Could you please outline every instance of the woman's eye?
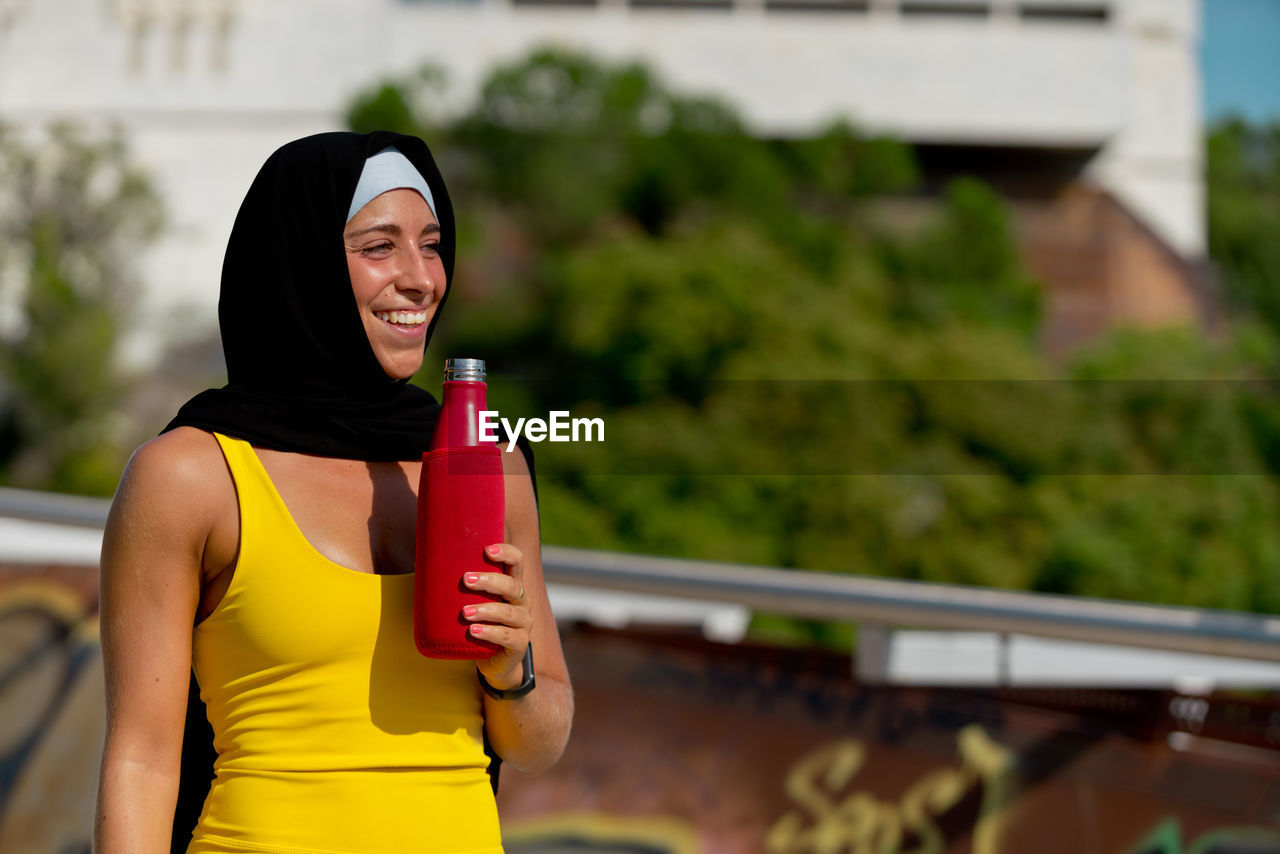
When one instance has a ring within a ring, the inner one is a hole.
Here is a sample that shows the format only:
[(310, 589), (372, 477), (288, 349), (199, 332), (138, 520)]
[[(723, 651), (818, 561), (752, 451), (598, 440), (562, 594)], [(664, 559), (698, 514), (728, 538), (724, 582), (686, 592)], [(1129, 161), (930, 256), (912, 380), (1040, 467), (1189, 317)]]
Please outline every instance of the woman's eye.
[(438, 252), (440, 246), (439, 242), (431, 242), (422, 244), (420, 248), (423, 253), (428, 254), (434, 254)]
[(381, 243), (370, 246), (362, 247), (360, 251), (364, 256), (375, 256), (389, 252), (393, 247), (388, 241), (387, 243)]

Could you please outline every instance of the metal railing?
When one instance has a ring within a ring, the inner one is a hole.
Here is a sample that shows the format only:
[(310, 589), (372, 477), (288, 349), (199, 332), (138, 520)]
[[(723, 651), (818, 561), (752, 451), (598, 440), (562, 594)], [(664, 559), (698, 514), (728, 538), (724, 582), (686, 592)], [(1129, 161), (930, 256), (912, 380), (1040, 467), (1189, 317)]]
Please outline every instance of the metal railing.
[[(741, 604), (759, 611), (803, 618), (872, 624), (1027, 635), (1280, 662), (1280, 617), (1196, 608), (1177, 607), (838, 574), (634, 555), (547, 545), (543, 549), (543, 565), (548, 581), (594, 588)], [(108, 501), (0, 488), (0, 516), (99, 529), (105, 521)]]
[(813, 619), (1028, 635), (1280, 662), (1280, 617), (1204, 609), (1155, 605), (838, 574), (684, 560), (545, 546), (542, 557), (547, 580), (592, 587), (742, 604), (759, 611)]
[(102, 528), (105, 524), (110, 503), (107, 499), (102, 499), (41, 492), (0, 487), (0, 517), (14, 518), (32, 521), (92, 528)]

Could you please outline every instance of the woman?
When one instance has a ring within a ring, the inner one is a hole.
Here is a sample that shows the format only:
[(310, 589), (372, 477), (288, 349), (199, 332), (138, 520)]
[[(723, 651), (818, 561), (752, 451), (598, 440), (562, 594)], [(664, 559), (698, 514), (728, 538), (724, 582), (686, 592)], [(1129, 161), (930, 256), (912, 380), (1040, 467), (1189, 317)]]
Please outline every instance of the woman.
[[(464, 616), (474, 634), (501, 647), (493, 658), (476, 662), (435, 661), (417, 654), (410, 626), (418, 464), (439, 410), (429, 395), (409, 385), (448, 292), (454, 254), (454, 223), (446, 189), (425, 145), (415, 137), (378, 133), (316, 135), (285, 145), (265, 163), (237, 215), (224, 262), (219, 313), (229, 383), (189, 400), (163, 434), (138, 450), (125, 471), (109, 517), (102, 555), (102, 645), (106, 665), (108, 725), (95, 835), (98, 854), (168, 851), (178, 783), (189, 675), (193, 663), (215, 735), (216, 774), (188, 852), (478, 852), (502, 850), (484, 744), (521, 771), (538, 772), (555, 762), (566, 744), (572, 712), (572, 695), (542, 576), (533, 481), (523, 454), (504, 454), (507, 541), (486, 547), (486, 557), (507, 572), (470, 575), (465, 583), (497, 598)], [(529, 647), (537, 649), (537, 687), (525, 669)]]

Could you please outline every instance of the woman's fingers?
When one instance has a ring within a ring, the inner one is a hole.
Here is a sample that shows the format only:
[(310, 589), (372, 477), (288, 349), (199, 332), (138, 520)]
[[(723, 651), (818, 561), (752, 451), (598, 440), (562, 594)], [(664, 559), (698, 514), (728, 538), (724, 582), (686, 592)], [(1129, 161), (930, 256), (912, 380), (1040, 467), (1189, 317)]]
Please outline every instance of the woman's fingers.
[(476, 665), (492, 684), (494, 679), (520, 678), (516, 671), (529, 644), (533, 617), (523, 579), (523, 552), (516, 546), (503, 542), (485, 547), (485, 556), (491, 562), (503, 566), (506, 571), (470, 573), (463, 578), (469, 589), (498, 596), (501, 601), (480, 603), (463, 607), (463, 617), (472, 623), (470, 630), (472, 636), (503, 647), (504, 653), (489, 659), (478, 661)]
[(491, 603), (485, 604), (469, 605), (463, 608), (463, 617), (469, 621), (477, 623), (488, 623), (499, 624), (519, 629), (527, 629), (532, 626), (533, 620), (529, 610), (512, 604)]
[(469, 573), (464, 578), (465, 585), (472, 591), (491, 594), (508, 603), (527, 608), (527, 593), (522, 579), (500, 572), (489, 572)]
[(506, 572), (483, 573), (471, 573), (465, 579), (468, 586), (472, 589), (494, 594), (512, 603), (523, 603), (526, 593), (523, 577), (523, 552), (517, 547), (511, 544), (499, 543), (485, 547), (485, 556), (490, 562), (507, 566)]
[[(522, 653), (533, 621), (531, 610), (523, 580), (523, 552), (511, 544), (499, 543), (485, 547), (485, 555), (490, 561), (507, 566), (507, 572), (488, 572), (468, 573), (463, 580), (470, 589), (495, 595), (503, 601), (470, 605), (463, 609), (464, 618), (477, 624), (493, 624), (473, 626), (473, 634)], [(517, 630), (517, 634), (507, 640), (507, 633), (496, 631), (490, 632), (489, 628), (496, 629), (505, 628)]]
[(528, 630), (522, 630), (499, 624), (475, 624), (470, 627), (470, 631), (473, 636), (502, 647), (510, 653), (514, 659), (521, 659), (529, 642)]
[(491, 544), (485, 548), (485, 557), (492, 562), (509, 565), (513, 574), (523, 574), (523, 551), (514, 545), (503, 543)]

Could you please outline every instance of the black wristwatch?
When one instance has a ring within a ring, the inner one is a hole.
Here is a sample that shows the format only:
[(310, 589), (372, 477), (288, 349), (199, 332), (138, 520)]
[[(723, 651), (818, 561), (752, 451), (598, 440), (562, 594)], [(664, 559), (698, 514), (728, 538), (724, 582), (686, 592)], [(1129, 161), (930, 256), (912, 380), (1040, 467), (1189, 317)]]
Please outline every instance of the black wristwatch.
[(479, 682), (486, 694), (497, 700), (517, 699), (526, 695), (534, 689), (536, 683), (534, 674), (531, 643), (527, 648), (523, 660), (524, 679), (519, 685), (507, 690), (500, 690), (493, 687), (478, 670), (476, 671)]

